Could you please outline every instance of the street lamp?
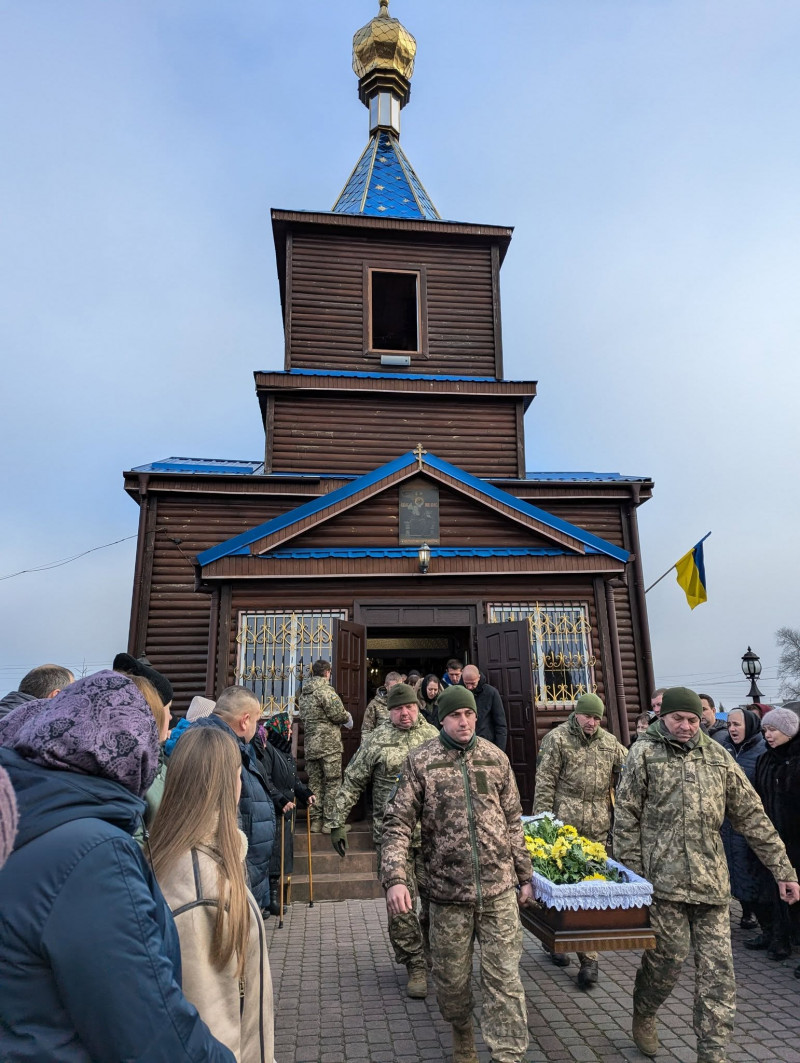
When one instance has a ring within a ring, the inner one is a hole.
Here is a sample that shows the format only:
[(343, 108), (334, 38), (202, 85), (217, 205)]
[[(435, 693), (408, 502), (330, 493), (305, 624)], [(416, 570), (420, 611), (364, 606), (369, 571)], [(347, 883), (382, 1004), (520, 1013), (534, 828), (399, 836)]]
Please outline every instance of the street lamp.
[(750, 697), (754, 704), (758, 704), (764, 696), (758, 687), (756, 681), (762, 670), (762, 667), (759, 656), (753, 652), (749, 645), (747, 651), (743, 656), (741, 667), (746, 678), (750, 679), (750, 688), (748, 697)]
[(431, 556), (431, 551), (429, 545), (425, 542), (420, 545), (418, 553), (419, 570), (422, 574), (426, 574), (429, 567)]

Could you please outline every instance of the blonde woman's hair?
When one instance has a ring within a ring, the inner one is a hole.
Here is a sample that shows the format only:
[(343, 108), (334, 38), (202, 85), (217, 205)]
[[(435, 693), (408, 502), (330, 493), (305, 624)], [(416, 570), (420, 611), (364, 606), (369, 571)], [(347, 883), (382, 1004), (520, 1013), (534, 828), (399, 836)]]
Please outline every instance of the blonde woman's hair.
[(142, 676), (123, 673), (139, 689), (148, 705), (156, 722), (160, 739), (168, 731), (170, 715), (155, 687), (148, 679)]
[(236, 956), (238, 978), (243, 976), (250, 918), (237, 817), (237, 779), (241, 770), (241, 755), (239, 746), (235, 739), (216, 727), (192, 726), (180, 737), (170, 758), (163, 797), (150, 834), (150, 859), (157, 878), (165, 878), (180, 858), (201, 844), (214, 848), (218, 861), (218, 903), (210, 956), (213, 965), (221, 971)]

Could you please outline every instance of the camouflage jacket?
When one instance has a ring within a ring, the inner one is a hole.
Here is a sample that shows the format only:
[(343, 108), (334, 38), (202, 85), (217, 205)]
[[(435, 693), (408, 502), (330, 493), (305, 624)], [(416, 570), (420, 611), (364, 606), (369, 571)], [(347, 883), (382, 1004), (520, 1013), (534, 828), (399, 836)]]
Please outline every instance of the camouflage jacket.
[(725, 749), (700, 731), (694, 741), (682, 745), (664, 733), (663, 724), (656, 722), (639, 738), (630, 751), (617, 792), (614, 833), (615, 858), (653, 883), (655, 897), (671, 901), (696, 904), (727, 904), (730, 896), (729, 876), (720, 833), (726, 815), (734, 829), (744, 836), (751, 849), (777, 880), (797, 881), (783, 844), (763, 810), (761, 802), (749, 781)]
[[(396, 727), (390, 721), (379, 726), (368, 735), (347, 767), (336, 803), (336, 822), (338, 826), (343, 825), (350, 811), (371, 781), (373, 790), (373, 839), (377, 845), (381, 842), (384, 810), (388, 799), (397, 782), (404, 763), (409, 752), (424, 742), (436, 737), (439, 733), (420, 714), (412, 727), (406, 731)], [(414, 843), (419, 844), (419, 829)]]
[(387, 704), (387, 692), (385, 687), (380, 687), (373, 699), (367, 704), (361, 726), (361, 735), (365, 736), (373, 731), (377, 726), (390, 720), (389, 711)]
[(568, 720), (547, 734), (542, 741), (537, 761), (533, 813), (551, 812), (565, 823), (573, 825), (579, 833), (597, 842), (605, 843), (611, 826), (611, 792), (628, 753), (614, 736), (601, 727), (590, 737), (583, 732), (573, 713)]
[(430, 899), (439, 903), (469, 904), (481, 909), (484, 901), (531, 880), (531, 860), (524, 845), (519, 794), (507, 755), (489, 741), (478, 738), (472, 750), (449, 750), (438, 737), (414, 749), (408, 757), (395, 793), (391, 796), (384, 813), (381, 877), (384, 888), (406, 882), (406, 858), (417, 821), (421, 820), (421, 850), (428, 877)]
[(304, 754), (306, 758), (316, 758), (342, 752), (341, 726), (348, 720), (348, 713), (336, 692), (324, 676), (313, 676), (304, 681), (298, 701), (298, 710), (304, 725)]

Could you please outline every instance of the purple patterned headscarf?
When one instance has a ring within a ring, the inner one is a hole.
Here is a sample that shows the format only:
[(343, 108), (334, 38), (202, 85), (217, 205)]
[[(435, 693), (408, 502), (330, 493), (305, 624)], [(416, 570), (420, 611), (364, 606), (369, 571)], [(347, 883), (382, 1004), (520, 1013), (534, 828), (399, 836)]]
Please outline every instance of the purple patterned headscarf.
[(159, 743), (156, 722), (143, 696), (128, 677), (111, 671), (101, 671), (71, 684), (53, 698), (26, 702), (0, 720), (0, 745), (13, 749), (25, 759), (49, 768), (112, 779), (141, 798), (152, 783), (158, 768)]

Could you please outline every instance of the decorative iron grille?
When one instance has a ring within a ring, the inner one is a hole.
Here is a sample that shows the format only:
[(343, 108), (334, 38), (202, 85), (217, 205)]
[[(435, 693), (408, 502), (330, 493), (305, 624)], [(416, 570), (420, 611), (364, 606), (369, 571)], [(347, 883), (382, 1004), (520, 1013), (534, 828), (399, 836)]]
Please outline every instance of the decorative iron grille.
[(260, 700), (263, 712), (270, 715), (279, 712), (296, 710), (296, 698), (304, 678), (310, 675), (313, 661), (321, 657), (330, 660), (332, 651), (334, 620), (347, 618), (346, 610), (305, 612), (240, 612), (239, 617), (237, 665), (235, 675), (237, 682), (253, 690)]
[(582, 694), (595, 691), (594, 670), (596, 659), (591, 650), (591, 629), (587, 605), (583, 603), (529, 603), (516, 602), (491, 604), (487, 606), (487, 617), (490, 623), (527, 620), (530, 632), (531, 658), (535, 698), (538, 706), (555, 708), (575, 702)]

